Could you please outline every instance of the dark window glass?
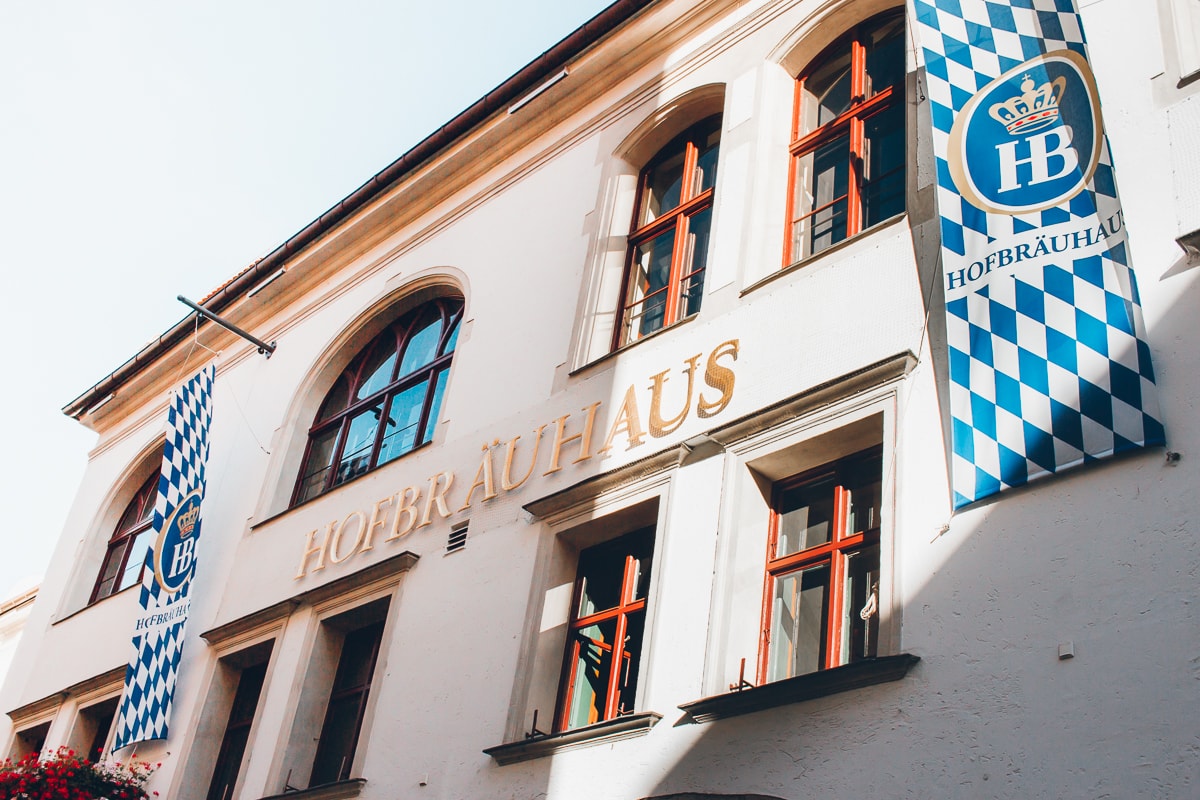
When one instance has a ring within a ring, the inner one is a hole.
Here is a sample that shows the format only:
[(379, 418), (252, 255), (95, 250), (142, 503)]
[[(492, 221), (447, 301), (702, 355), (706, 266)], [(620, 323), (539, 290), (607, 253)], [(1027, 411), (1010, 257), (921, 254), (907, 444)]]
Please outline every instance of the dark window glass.
[(229, 800), (236, 785), (252, 725), (265, 679), (267, 661), (244, 668), (241, 672), (208, 792), (207, 800)]
[(654, 531), (650, 527), (583, 551), (580, 556), (557, 725), (557, 730), (570, 730), (633, 712), (642, 645)]
[(702, 301), (704, 276), (708, 255), (720, 136), (720, 117), (712, 117), (691, 128), (660, 151), (642, 171), (634, 228), (629, 237), (630, 246), (623, 289), (620, 323), (615, 333), (613, 347), (619, 347), (663, 328), (699, 311)]
[(384, 622), (380, 621), (347, 633), (344, 639), (313, 767), (309, 786), (316, 786), (348, 778), (356, 749), (382, 637)]
[[(294, 506), (399, 457), (432, 439), (463, 312), (462, 298), (439, 298), (413, 309), (393, 322), (351, 360), (327, 395), (309, 433), (308, 446), (292, 498)], [(429, 385), (437, 382), (432, 402), (428, 402)]]
[(139, 582), (146, 552), (153, 532), (152, 525), (159, 475), (155, 473), (149, 477), (139, 489), (127, 507), (110, 540), (91, 598), (94, 602), (114, 594)]

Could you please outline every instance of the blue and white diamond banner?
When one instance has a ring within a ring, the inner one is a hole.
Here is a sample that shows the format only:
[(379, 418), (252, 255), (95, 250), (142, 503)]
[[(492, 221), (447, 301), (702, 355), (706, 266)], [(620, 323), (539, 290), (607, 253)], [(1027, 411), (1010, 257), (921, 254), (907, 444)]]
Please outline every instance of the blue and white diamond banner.
[(142, 740), (165, 739), (190, 605), (190, 585), (196, 569), (196, 546), (201, 526), (200, 510), (205, 490), (205, 467), (209, 451), (209, 433), (214, 367), (208, 366), (176, 391), (168, 411), (166, 437), (153, 520), (155, 537), (145, 556), (140, 597), (142, 612), (134, 626), (132, 659), (126, 670), (124, 690), (116, 721), (114, 751)]
[(932, 120), (947, 318), (953, 450), (952, 479), (956, 509), (1009, 488), (1119, 452), (1163, 443), (1153, 372), (1096, 85), (1087, 58), (1082, 24), (1073, 0), (912, 0), (917, 40), (923, 50)]

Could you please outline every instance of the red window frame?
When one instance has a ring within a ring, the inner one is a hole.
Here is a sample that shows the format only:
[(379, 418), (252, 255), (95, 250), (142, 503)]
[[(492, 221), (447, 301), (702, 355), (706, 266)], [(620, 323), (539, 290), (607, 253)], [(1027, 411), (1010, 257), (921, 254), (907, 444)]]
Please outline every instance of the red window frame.
[[(661, 149), (640, 173), (623, 278), (619, 322), (614, 331), (612, 347), (616, 349), (670, 326), (699, 309), (702, 299), (707, 253), (702, 254), (702, 263), (695, 265), (694, 239), (689, 230), (690, 220), (712, 208), (715, 195), (716, 163), (719, 158), (719, 138), (711, 183), (707, 189), (699, 189), (704, 180), (697, 170), (703, 142), (714, 133), (720, 134), (721, 117), (716, 115), (697, 123)], [(682, 150), (684, 156), (679, 201), (673, 208), (660, 211), (657, 217), (643, 225), (638, 224), (646, 210), (651, 178), (656, 168), (678, 156)], [(636, 283), (638, 249), (657, 238), (674, 235), (669, 276), (665, 286), (638, 298), (636, 290), (650, 288)], [(662, 323), (650, 331), (634, 333), (636, 320), (645, 315), (647, 299), (666, 293)], [(688, 312), (684, 288), (688, 284), (696, 294), (694, 307)], [(641, 313), (634, 311), (640, 305)], [(711, 236), (711, 223), (707, 235)]]
[[(140, 582), (141, 570), (132, 580), (124, 581), (129, 560), (138, 537), (152, 527), (154, 509), (157, 493), (159, 474), (155, 471), (138, 490), (126, 508), (108, 544), (105, 555), (88, 603), (94, 603)], [(110, 574), (111, 578), (106, 581), (105, 576)], [(111, 569), (115, 564), (115, 571)]]
[[(621, 700), (622, 690), (635, 689), (642, 646), (655, 528), (650, 527), (627, 534), (584, 551), (580, 555), (580, 568), (575, 582), (560, 691), (554, 729), (557, 733), (584, 725), (571, 723), (571, 712), (578, 688), (576, 684), (578, 672), (577, 665), (587, 656), (582, 652), (585, 642), (608, 654), (608, 673), (601, 711), (585, 724), (607, 721), (633, 712), (633, 708), (622, 707)], [(590, 554), (604, 550), (623, 550), (625, 554), (616, 604), (581, 616), (579, 612), (583, 599), (587, 579), (585, 563)], [(611, 643), (598, 641), (584, 633), (588, 628), (615, 620), (615, 630)], [(635, 637), (630, 631), (630, 618), (638, 614), (642, 615), (641, 634)], [(620, 666), (613, 668), (612, 651), (614, 642), (623, 642)], [(642, 594), (638, 596), (639, 580), (644, 578)]]
[[(903, 16), (903, 8), (880, 14), (860, 24), (827, 47), (798, 77), (795, 83), (790, 151), (791, 159), (787, 194), (783, 267), (813, 256), (836, 243), (849, 239), (865, 230), (863, 192), (865, 182), (864, 167), (867, 158), (866, 121), (902, 103), (903, 99), (903, 83), (889, 85), (867, 98), (867, 41), (870, 34)], [(796, 192), (803, 159), (843, 136), (848, 136), (848, 177), (846, 194), (796, 216)], [(850, 47), (850, 105), (833, 119), (809, 131), (803, 130), (806, 105), (805, 86), (814, 74), (829, 62), (841, 56)], [(834, 207), (844, 200), (846, 204), (846, 221), (843, 238), (807, 254), (794, 253), (796, 225)], [(902, 159), (897, 168), (904, 170)]]
[[(881, 526), (879, 515), (875, 515), (870, 528), (850, 530), (849, 525), (853, 487), (848, 483), (864, 474), (882, 474), (882, 446), (875, 446), (826, 465), (786, 478), (773, 486), (767, 547), (757, 671), (759, 685), (772, 680), (770, 673), (772, 614), (776, 581), (815, 567), (828, 566), (829, 573), (823, 617), (818, 671), (842, 665), (841, 649), (848, 612), (857, 613), (856, 609), (846, 609), (844, 601), (848, 558), (879, 546)], [(779, 541), (781, 495), (788, 490), (821, 483), (832, 479), (832, 517), (829, 541), (788, 554), (776, 556)], [(876, 653), (870, 650), (859, 658), (875, 657)], [(876, 498), (882, 511), (882, 488)], [(878, 614), (876, 610), (873, 623), (877, 635)], [(849, 662), (859, 660), (851, 655)]]
[[(388, 426), (381, 423), (385, 408), (390, 422), (393, 400), (425, 382), (426, 387), (418, 419), (414, 424), (416, 431), (412, 445), (398, 455), (403, 455), (431, 441), (442, 395), (455, 349), (464, 307), (463, 298), (447, 297), (429, 301), (407, 312), (386, 328), (356, 354), (335, 382), (324, 400), (312, 426), (290, 504), (294, 506), (379, 466)], [(378, 406), (373, 442), (363, 467), (344, 477), (340, 474), (352, 425), (362, 414)], [(407, 348), (433, 317), (440, 319), (441, 329), (433, 359), (399, 375)], [(367, 372), (375, 356), (391, 351), (394, 360), (390, 381), (360, 399), (356, 399), (359, 392), (375, 376)], [(326, 465), (309, 464), (314, 457), (314, 443), (331, 434), (336, 437)], [(320, 482), (309, 482), (320, 477)]]

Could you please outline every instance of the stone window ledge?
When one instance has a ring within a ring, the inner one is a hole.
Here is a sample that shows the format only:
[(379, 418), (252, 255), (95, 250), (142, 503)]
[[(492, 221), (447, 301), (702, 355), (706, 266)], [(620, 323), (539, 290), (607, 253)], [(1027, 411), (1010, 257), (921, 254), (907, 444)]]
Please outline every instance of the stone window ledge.
[(612, 742), (644, 735), (663, 717), (655, 712), (642, 712), (555, 734), (541, 735), (519, 741), (511, 742), (484, 749), (484, 753), (490, 756), (500, 765), (504, 765), (539, 758), (566, 750), (604, 742)]
[(361, 789), (366, 782), (362, 777), (323, 784), (305, 789), (295, 790), (286, 790), (285, 792), (265, 797), (260, 800), (344, 800), (358, 797)]
[(782, 705), (800, 702), (882, 683), (901, 680), (919, 660), (918, 656), (906, 653), (865, 660), (784, 680), (696, 700), (678, 706), (696, 722), (706, 722), (750, 713)]

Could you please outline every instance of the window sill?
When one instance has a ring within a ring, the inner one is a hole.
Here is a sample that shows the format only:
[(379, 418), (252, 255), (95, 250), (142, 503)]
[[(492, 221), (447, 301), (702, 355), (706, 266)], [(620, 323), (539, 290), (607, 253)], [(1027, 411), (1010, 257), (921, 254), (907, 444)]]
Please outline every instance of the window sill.
[(354, 798), (358, 796), (362, 787), (367, 781), (363, 778), (357, 778), (323, 784), (305, 789), (295, 790), (288, 790), (282, 793), (263, 797), (261, 800), (341, 800), (347, 798)]
[(747, 286), (739, 292), (739, 297), (743, 297), (788, 275), (822, 261), (828, 256), (848, 248), (879, 232), (889, 229), (907, 217), (907, 212), (902, 212), (877, 223), (848, 238), (834, 244), (816, 253), (793, 262), (759, 279)]
[(696, 319), (701, 312), (697, 311), (670, 324), (630, 342), (625, 343), (570, 371), (569, 376), (574, 377), (614, 358), (645, 342), (666, 334)]
[(544, 735), (520, 741), (511, 742), (484, 749), (484, 753), (490, 756), (501, 766), (551, 755), (561, 751), (607, 742), (612, 742), (644, 735), (663, 717), (655, 712), (642, 712), (556, 734)]
[(919, 660), (918, 656), (906, 653), (897, 655), (865, 660), (838, 667), (746, 689), (696, 700), (679, 706), (696, 722), (706, 722), (751, 713), (769, 708), (818, 698), (882, 683), (901, 680)]

